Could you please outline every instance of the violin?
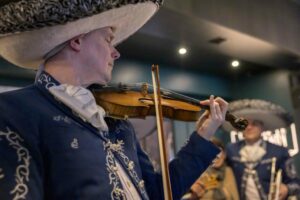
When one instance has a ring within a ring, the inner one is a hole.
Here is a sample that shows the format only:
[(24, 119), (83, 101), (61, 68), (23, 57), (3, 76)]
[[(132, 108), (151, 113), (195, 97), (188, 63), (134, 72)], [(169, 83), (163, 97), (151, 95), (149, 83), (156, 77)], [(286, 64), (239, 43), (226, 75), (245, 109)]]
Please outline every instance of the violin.
[[(164, 200), (172, 200), (172, 191), (171, 187), (167, 156), (165, 151), (166, 147), (164, 139), (163, 126), (163, 116), (176, 120), (189, 121), (194, 121), (198, 120), (202, 110), (209, 110), (210, 106), (201, 105), (199, 100), (194, 99), (168, 90), (162, 89), (160, 86), (158, 65), (152, 65), (152, 75), (153, 87), (146, 83), (127, 85), (122, 84), (105, 86), (99, 85), (93, 85), (89, 87), (95, 98), (98, 105), (102, 106), (110, 117), (125, 118), (131, 117), (140, 118), (144, 118), (149, 115), (156, 115), (159, 148), (162, 173), (162, 178), (164, 193)], [(231, 123), (236, 129), (243, 130), (249, 125), (247, 120), (237, 117), (228, 112), (227, 111), (225, 119)]]
[[(121, 118), (125, 119), (130, 118), (145, 118), (146, 116), (155, 115), (155, 106), (153, 88), (149, 83), (139, 83), (131, 85), (124, 84), (118, 83), (120, 84), (104, 85), (92, 85), (88, 88), (93, 94), (96, 100), (97, 104), (104, 108), (104, 109), (110, 117)], [(161, 96), (162, 115), (165, 117), (176, 120), (185, 121), (196, 121), (200, 118), (201, 111), (210, 109), (209, 106), (201, 105), (199, 100), (168, 90), (160, 88)], [(241, 131), (247, 127), (248, 123), (247, 119), (239, 118), (228, 112), (227, 111), (225, 119), (226, 121), (230, 122), (233, 127)]]

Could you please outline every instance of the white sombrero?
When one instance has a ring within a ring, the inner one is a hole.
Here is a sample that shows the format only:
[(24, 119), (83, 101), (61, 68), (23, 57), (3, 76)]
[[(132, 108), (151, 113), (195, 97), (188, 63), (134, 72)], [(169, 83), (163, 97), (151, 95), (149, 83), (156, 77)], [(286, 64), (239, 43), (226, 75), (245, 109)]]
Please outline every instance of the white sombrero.
[[(292, 122), (292, 118), (290, 114), (283, 108), (280, 106), (275, 104), (268, 101), (257, 99), (244, 99), (240, 100), (237, 100), (229, 103), (229, 106), (228, 111), (233, 114), (239, 117), (242, 117), (246, 119), (257, 120), (262, 121), (264, 124), (264, 129), (267, 130), (273, 130), (279, 128), (283, 128), (289, 126)], [(223, 125), (223, 127), (226, 131), (230, 131), (234, 129), (233, 128), (229, 123), (225, 122)]]
[(96, 29), (109, 26), (113, 27), (115, 31), (115, 38), (112, 43), (116, 45), (134, 33), (150, 19), (158, 9), (163, 0), (86, 0), (82, 1), (68, 0), (4, 0), (0, 2), (0, 55), (11, 63), (21, 67), (35, 69), (42, 63), (46, 54), (59, 45), (78, 35), (89, 32)]

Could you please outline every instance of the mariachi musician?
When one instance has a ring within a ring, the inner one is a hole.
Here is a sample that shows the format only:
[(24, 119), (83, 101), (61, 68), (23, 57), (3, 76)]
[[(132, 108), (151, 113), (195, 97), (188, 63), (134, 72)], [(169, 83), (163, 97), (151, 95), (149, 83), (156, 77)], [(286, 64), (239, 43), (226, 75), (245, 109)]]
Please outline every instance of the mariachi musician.
[[(274, 198), (274, 194), (269, 194), (269, 192), (273, 193), (273, 183), (275, 183), (274, 178), (274, 173), (279, 170), (282, 171), (281, 183), (278, 187), (278, 191), (279, 199), (285, 199), (289, 196), (299, 194), (300, 188), (300, 180), (297, 175), (293, 161), (286, 148), (273, 144), (263, 140), (261, 135), (264, 130), (274, 130), (277, 128), (287, 127), (291, 122), (291, 118), (283, 108), (270, 102), (256, 99), (242, 99), (230, 103), (229, 110), (234, 114), (245, 117), (249, 123), (247, 127), (243, 132), (244, 140), (228, 145), (227, 150), (227, 156), (228, 164), (233, 168), (239, 191), (240, 199), (270, 200)], [(228, 130), (229, 126), (223, 126)], [(273, 165), (275, 159), (275, 165)]]
[[(104, 109), (96, 104), (94, 96), (85, 88), (93, 83), (106, 84), (110, 81), (114, 62), (120, 55), (115, 46), (137, 31), (158, 9), (163, 0), (137, 0), (133, 1), (109, 0), (78, 1), (72, 0), (55, 1), (51, 0), (8, 0), (0, 2), (0, 55), (15, 65), (29, 69), (38, 69), (35, 83), (25, 88), (11, 92), (1, 93), (0, 101), (0, 199), (54, 200), (79, 199), (135, 199), (163, 199), (163, 192), (160, 174), (155, 172), (147, 156), (140, 147), (131, 124), (127, 121), (107, 117)], [(188, 142), (178, 153), (176, 157), (169, 165), (172, 187), (173, 199), (179, 199), (201, 173), (208, 167), (219, 152), (218, 148), (208, 141), (224, 120), (227, 109), (227, 102), (220, 98), (211, 98), (200, 103), (211, 108), (200, 119)]]

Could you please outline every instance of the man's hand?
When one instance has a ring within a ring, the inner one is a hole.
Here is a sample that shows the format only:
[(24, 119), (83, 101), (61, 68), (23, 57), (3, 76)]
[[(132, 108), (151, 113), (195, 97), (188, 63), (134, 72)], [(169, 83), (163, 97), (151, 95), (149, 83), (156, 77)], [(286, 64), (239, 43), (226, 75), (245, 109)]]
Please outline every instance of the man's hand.
[(224, 100), (218, 96), (215, 100), (213, 95), (211, 95), (209, 100), (205, 100), (200, 102), (200, 104), (209, 106), (210, 110), (209, 111), (205, 111), (199, 119), (196, 124), (196, 129), (198, 134), (208, 140), (212, 137), (220, 125), (224, 122), (226, 113), (228, 108), (228, 103)]
[(288, 194), (288, 188), (285, 184), (281, 184), (279, 190), (279, 199), (282, 200), (286, 199), (286, 198)]
[(200, 179), (199, 179), (192, 185), (191, 190), (192, 194), (198, 198), (196, 199), (199, 199), (204, 196), (204, 195), (206, 192), (205, 186), (201, 183)]

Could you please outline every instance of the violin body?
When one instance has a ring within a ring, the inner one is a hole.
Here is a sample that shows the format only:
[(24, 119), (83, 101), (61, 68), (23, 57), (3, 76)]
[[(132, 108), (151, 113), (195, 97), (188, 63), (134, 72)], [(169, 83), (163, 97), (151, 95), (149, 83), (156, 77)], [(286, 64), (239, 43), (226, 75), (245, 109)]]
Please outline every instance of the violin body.
[[(109, 116), (117, 118), (145, 118), (146, 116), (150, 116), (155, 115), (155, 111), (154, 96), (152, 92), (145, 83), (141, 85), (129, 90), (127, 86), (121, 85), (117, 86), (117, 89), (114, 85), (114, 89), (110, 86), (93, 85), (90, 89), (94, 96), (96, 100), (97, 104), (104, 108)], [(163, 116), (172, 119), (183, 121), (197, 121), (200, 115), (201, 107), (194, 105), (190, 103), (177, 100), (169, 96), (163, 96), (161, 100), (162, 110)]]
[[(88, 88), (93, 94), (98, 105), (104, 108), (108, 116), (112, 117), (125, 119), (130, 118), (144, 118), (147, 116), (155, 115), (155, 106), (154, 95), (152, 86), (146, 83), (139, 83), (141, 84), (127, 85), (122, 84), (112, 85), (92, 85)], [(162, 113), (163, 116), (171, 119), (183, 121), (197, 121), (203, 110), (210, 110), (209, 106), (201, 105), (199, 100), (188, 97), (171, 91), (160, 88)], [(230, 122), (232, 126), (238, 130), (243, 131), (247, 127), (248, 123), (247, 119), (239, 118), (228, 112), (226, 114), (225, 120)]]

